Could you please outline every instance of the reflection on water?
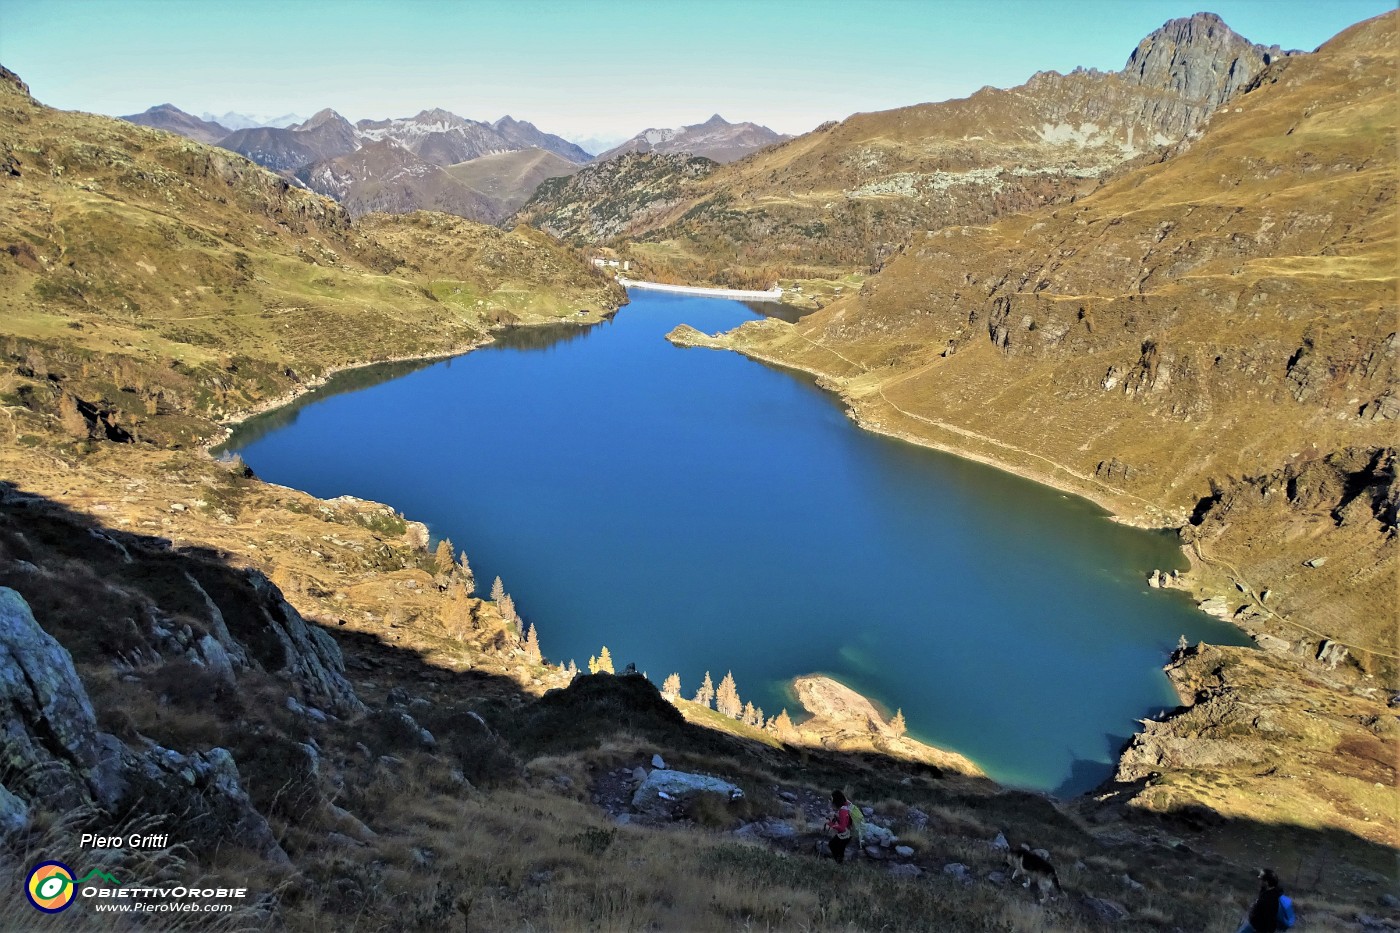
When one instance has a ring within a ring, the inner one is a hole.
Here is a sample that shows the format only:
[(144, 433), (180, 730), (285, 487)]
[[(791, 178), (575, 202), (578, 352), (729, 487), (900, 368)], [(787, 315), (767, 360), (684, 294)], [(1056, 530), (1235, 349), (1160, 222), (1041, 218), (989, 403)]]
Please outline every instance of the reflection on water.
[(793, 323), (814, 312), (816, 308), (799, 308), (789, 304), (777, 301), (743, 301), (739, 303), (757, 314)]
[[(362, 390), (394, 380), (427, 367), (440, 364), (451, 366), (452, 360), (432, 359), (388, 362), (349, 369), (335, 374), (313, 392), (302, 395), (285, 405), (250, 418), (238, 425), (230, 439), (210, 451), (216, 456), (231, 452), (254, 443), (267, 435), (294, 424), (306, 406), (319, 403), (338, 395)], [(519, 350), (544, 350), (585, 337), (590, 330), (601, 325), (558, 324), (529, 327), (508, 328), (496, 333), (488, 349)]]

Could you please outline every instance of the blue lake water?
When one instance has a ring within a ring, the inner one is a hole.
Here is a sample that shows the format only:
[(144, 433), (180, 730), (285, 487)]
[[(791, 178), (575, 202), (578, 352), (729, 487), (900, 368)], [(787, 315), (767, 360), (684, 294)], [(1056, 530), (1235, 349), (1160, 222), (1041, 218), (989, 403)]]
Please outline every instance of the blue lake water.
[(825, 672), (905, 716), (915, 737), (967, 754), (1002, 783), (1072, 795), (1104, 780), (1137, 719), (1177, 705), (1161, 666), (1180, 635), (1225, 644), (1247, 644), (1242, 632), (1197, 612), (1183, 595), (1148, 589), (1144, 578), (1152, 569), (1185, 567), (1172, 535), (1117, 526), (1096, 506), (988, 467), (861, 431), (845, 417), (838, 401), (803, 377), (728, 353), (672, 347), (662, 336), (680, 322), (714, 333), (757, 316), (736, 301), (636, 292), (614, 320), (595, 327), (518, 331), (462, 358), (348, 373), (294, 405), (246, 423), (229, 443), (262, 478), (328, 497), (348, 494), (389, 503), (467, 551), (483, 591), (500, 574), (525, 619), (537, 625), (547, 658), (583, 662), (607, 644), (619, 670), (630, 660), (657, 682), (679, 671), (685, 696), (692, 696), (706, 670), (717, 680), (732, 669), (741, 695), (772, 715), (791, 703), (786, 686), (798, 674)]

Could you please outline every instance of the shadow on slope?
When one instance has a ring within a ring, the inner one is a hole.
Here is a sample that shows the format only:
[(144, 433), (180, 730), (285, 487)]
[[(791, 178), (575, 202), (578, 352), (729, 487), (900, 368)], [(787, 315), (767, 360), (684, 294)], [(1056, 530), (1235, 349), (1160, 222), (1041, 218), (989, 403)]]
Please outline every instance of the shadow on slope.
[[(2, 838), (13, 865), (78, 854), (76, 833), (144, 822), (176, 835), (182, 856), (161, 868), (172, 881), (214, 876), (248, 883), (261, 897), (246, 921), (319, 929), (352, 920), (369, 928), (442, 929), (466, 919), (470, 927), (725, 929), (744, 924), (773, 929), (927, 929), (928, 917), (943, 917), (947, 929), (1098, 930), (1120, 915), (1176, 929), (1222, 928), (1236, 919), (1253, 888), (1250, 869), (1263, 861), (1277, 866), (1313, 918), (1349, 919), (1393, 883), (1393, 850), (1332, 830), (1227, 822), (1206, 811), (1147, 816), (1103, 806), (1083, 817), (1051, 799), (875, 755), (852, 755), (750, 740), (689, 724), (642, 676), (592, 675), (536, 698), (517, 679), (479, 669), (486, 656), (463, 649), (466, 671), (430, 665), (400, 630), (371, 633), (309, 623), (299, 642), (291, 609), (265, 577), (208, 548), (175, 548), (163, 538), (112, 528), (46, 499), (0, 484), (0, 583), (21, 593), (42, 627), (68, 650), (96, 712), (96, 726), (135, 755), (150, 754), (152, 741), (185, 755), (229, 749), (249, 805), (270, 826), (289, 865), (265, 861), (235, 829), (199, 823), (195, 809), (161, 809), (149, 798), (124, 799), (116, 808), (60, 812), (26, 785), (25, 767), (47, 762), (10, 762), (0, 779), (29, 806), (28, 824)], [(682, 807), (660, 828), (621, 825), (603, 806), (608, 786), (660, 753), (672, 768), (716, 774), (746, 790), (743, 804)], [(819, 810), (796, 816), (793, 803), (820, 802), (832, 787), (848, 787), (913, 850), (900, 874), (887, 870), (892, 858), (863, 858), (843, 869), (804, 855), (821, 835)], [(1003, 854), (990, 844), (997, 833), (1050, 850), (1069, 894), (1044, 908), (1007, 880)], [(103, 854), (101, 865), (140, 875), (139, 852)], [(0, 926), (22, 925), (32, 919), (22, 901), (0, 913)], [(6, 735), (42, 728), (7, 706)], [(791, 836), (757, 835), (781, 822)], [(40, 745), (59, 760), (63, 752), (42, 736)], [(226, 673), (208, 639), (223, 645)]]

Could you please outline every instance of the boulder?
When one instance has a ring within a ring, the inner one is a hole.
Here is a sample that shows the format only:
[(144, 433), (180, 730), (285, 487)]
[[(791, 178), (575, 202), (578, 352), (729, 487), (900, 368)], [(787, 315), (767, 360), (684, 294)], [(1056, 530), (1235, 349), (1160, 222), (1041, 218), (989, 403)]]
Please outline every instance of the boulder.
[(1009, 843), (1003, 833), (999, 832), (990, 844), (993, 849), (999, 851), (1010, 851)]
[(923, 874), (923, 869), (916, 865), (905, 863), (891, 864), (888, 868), (890, 875), (906, 877), (917, 877)]
[(862, 832), (862, 842), (866, 844), (872, 844), (887, 848), (895, 844), (897, 838), (893, 832), (886, 828), (867, 821)]
[(1121, 921), (1128, 918), (1129, 912), (1123, 905), (1115, 901), (1088, 896), (1083, 898), (1083, 905), (1088, 911), (1101, 920), (1112, 923)]
[(914, 848), (904, 845), (895, 846), (895, 854), (900, 857), (905, 858), (911, 858), (914, 854)]
[(738, 837), (780, 843), (795, 843), (798, 836), (796, 829), (786, 821), (774, 819), (765, 819), (745, 824), (733, 833)]
[(0, 842), (27, 829), (30, 824), (30, 815), (28, 805), (0, 784)]
[(1316, 659), (1321, 665), (1334, 670), (1348, 658), (1348, 652), (1346, 647), (1330, 640), (1324, 640), (1319, 646)]
[(671, 802), (680, 801), (700, 793), (719, 793), (732, 800), (743, 797), (743, 791), (733, 784), (710, 776), (657, 768), (651, 772), (633, 794), (632, 806), (639, 811), (655, 813), (668, 810)]
[(660, 754), (654, 754), (651, 760), (651, 764), (654, 769), (658, 769), (665, 770), (667, 767), (664, 760)]
[(960, 863), (949, 863), (942, 868), (943, 873), (954, 878), (964, 885), (968, 885), (972, 884), (974, 880), (967, 865)]

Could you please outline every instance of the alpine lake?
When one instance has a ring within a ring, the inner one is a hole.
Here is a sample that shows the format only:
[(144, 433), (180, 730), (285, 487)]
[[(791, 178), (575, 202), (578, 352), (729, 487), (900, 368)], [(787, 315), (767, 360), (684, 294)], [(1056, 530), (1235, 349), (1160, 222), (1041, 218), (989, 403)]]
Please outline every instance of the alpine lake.
[(630, 661), (657, 683), (678, 671), (684, 696), (693, 696), (707, 670), (715, 683), (732, 670), (741, 696), (773, 715), (785, 707), (798, 716), (789, 685), (795, 676), (823, 672), (905, 717), (914, 738), (968, 755), (1002, 784), (1070, 796), (1107, 779), (1137, 720), (1178, 705), (1161, 667), (1178, 640), (1249, 644), (1241, 630), (1200, 613), (1183, 593), (1148, 588), (1148, 573), (1186, 567), (1173, 534), (1125, 527), (1088, 502), (986, 466), (863, 431), (846, 418), (839, 401), (803, 376), (720, 351), (672, 347), (663, 336), (681, 322), (713, 334), (758, 315), (737, 301), (633, 290), (630, 304), (600, 326), (516, 329), (468, 355), (430, 363), (389, 364), (344, 373), (292, 404), (243, 423), (223, 449), (238, 452), (260, 477), (323, 497), (350, 495), (388, 503), (466, 551), (483, 593), (498, 574), (551, 661), (584, 661), (607, 645), (619, 671)]

